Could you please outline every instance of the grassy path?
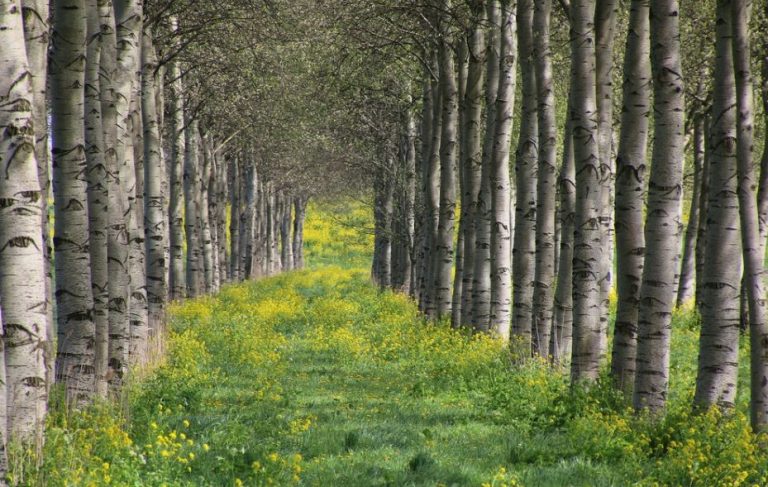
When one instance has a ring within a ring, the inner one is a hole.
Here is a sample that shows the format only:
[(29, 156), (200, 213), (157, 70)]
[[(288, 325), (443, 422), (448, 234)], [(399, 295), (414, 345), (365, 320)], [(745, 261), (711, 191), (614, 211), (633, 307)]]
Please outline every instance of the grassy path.
[(167, 358), (147, 378), (133, 383), (123, 404), (98, 406), (78, 413), (56, 408), (51, 416), (43, 460), (38, 467), (31, 452), (15, 452), (11, 485), (243, 486), (288, 485), (329, 486), (478, 486), (768, 485), (766, 456), (749, 430), (742, 400), (736, 413), (726, 418), (716, 411), (693, 417), (689, 406), (695, 368), (696, 341), (695, 316), (684, 311), (675, 315), (670, 414), (658, 424), (634, 417), (612, 388), (602, 383), (588, 392), (570, 390), (565, 375), (538, 361), (516, 360), (500, 342), (451, 330), (446, 324), (426, 324), (406, 296), (379, 292), (369, 284), (366, 270), (371, 238), (359, 230), (365, 223), (366, 213), (356, 210), (341, 223), (327, 212), (310, 213), (306, 234), (311, 269), (224, 288), (220, 295), (173, 305)]

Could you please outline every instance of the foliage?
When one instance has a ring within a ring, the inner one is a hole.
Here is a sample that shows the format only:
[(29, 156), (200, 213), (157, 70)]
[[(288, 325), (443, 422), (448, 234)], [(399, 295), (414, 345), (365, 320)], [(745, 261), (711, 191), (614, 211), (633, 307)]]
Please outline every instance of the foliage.
[[(260, 281), (225, 287), (220, 295), (174, 305), (168, 356), (150, 377), (129, 387), (126, 413), (114, 405), (101, 405), (80, 413), (59, 408), (51, 415), (41, 464), (32, 452), (12, 451), (11, 485), (260, 485), (475, 485), (479, 486), (566, 485), (767, 485), (768, 468), (760, 441), (750, 431), (744, 398), (730, 415), (714, 410), (694, 414), (689, 407), (695, 370), (697, 320), (690, 306), (679, 310), (674, 317), (670, 412), (660, 420), (632, 415), (624, 399), (605, 380), (590, 389), (570, 389), (567, 376), (545, 362), (514, 355), (498, 340), (451, 329), (447, 323), (427, 324), (407, 297), (370, 286), (366, 269), (328, 264), (337, 259), (368, 259), (369, 236), (339, 224), (339, 209), (320, 204), (311, 207), (307, 237), (308, 260), (317, 267)], [(346, 218), (362, 218), (363, 210), (353, 205)]]

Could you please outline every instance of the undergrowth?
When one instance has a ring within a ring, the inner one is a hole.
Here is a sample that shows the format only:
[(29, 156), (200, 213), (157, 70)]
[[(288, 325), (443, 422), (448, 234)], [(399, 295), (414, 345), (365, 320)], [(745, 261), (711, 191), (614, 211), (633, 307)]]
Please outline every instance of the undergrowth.
[(172, 306), (168, 355), (147, 378), (129, 385), (122, 406), (102, 404), (84, 411), (66, 411), (55, 405), (48, 421), (46, 444), (41, 459), (30, 450), (12, 449), (10, 485), (240, 486), (297, 485), (473, 485), (477, 486), (652, 485), (740, 486), (768, 484), (768, 461), (746, 418), (746, 370), (742, 371), (740, 399), (736, 410), (726, 415), (714, 410), (694, 415), (690, 408), (696, 365), (698, 321), (692, 308), (681, 309), (674, 315), (669, 413), (662, 419), (635, 416), (606, 378), (587, 390), (570, 388), (566, 373), (542, 361), (516, 357), (498, 340), (451, 329), (447, 323), (428, 323), (419, 316), (416, 306), (405, 296), (377, 290), (368, 283), (369, 234), (355, 230), (367, 217), (363, 209), (312, 205), (306, 231), (309, 268), (260, 281), (224, 287), (221, 294)]

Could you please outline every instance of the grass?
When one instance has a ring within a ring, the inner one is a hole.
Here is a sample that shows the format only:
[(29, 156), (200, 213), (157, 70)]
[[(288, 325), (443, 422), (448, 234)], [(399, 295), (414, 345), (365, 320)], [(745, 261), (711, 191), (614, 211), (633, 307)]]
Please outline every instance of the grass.
[(375, 290), (367, 278), (372, 236), (358, 229), (367, 223), (367, 214), (358, 207), (324, 204), (311, 206), (305, 236), (309, 269), (224, 288), (221, 294), (173, 306), (168, 358), (149, 377), (130, 386), (124, 411), (105, 404), (80, 412), (53, 410), (44, 455), (40, 464), (32, 452), (14, 451), (11, 485), (184, 485), (451, 486), (766, 485), (766, 457), (748, 428), (743, 391), (737, 410), (726, 417), (715, 410), (692, 416), (689, 406), (695, 374), (697, 319), (690, 309), (675, 314), (670, 414), (660, 422), (633, 416), (620, 396), (603, 382), (589, 390), (570, 390), (566, 375), (541, 362), (512, 356), (500, 342), (451, 330), (446, 323), (432, 324), (421, 319), (414, 304), (404, 296)]

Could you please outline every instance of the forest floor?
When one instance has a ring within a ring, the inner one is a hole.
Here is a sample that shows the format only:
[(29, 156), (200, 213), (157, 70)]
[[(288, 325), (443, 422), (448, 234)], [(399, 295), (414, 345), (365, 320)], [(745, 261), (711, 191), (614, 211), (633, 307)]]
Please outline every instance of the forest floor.
[(42, 465), (34, 467), (31, 452), (15, 452), (12, 483), (44, 485), (295, 485), (342, 486), (461, 485), (475, 486), (766, 485), (767, 462), (743, 415), (743, 394), (736, 412), (726, 417), (714, 411), (693, 417), (689, 407), (696, 361), (696, 318), (690, 310), (676, 313), (670, 414), (660, 423), (633, 416), (622, 398), (603, 382), (588, 391), (570, 390), (566, 375), (539, 361), (517, 359), (498, 341), (451, 330), (446, 324), (429, 324), (419, 317), (416, 307), (406, 296), (376, 290), (368, 280), (370, 236), (361, 230), (367, 220), (363, 209), (347, 214), (338, 206), (311, 207), (306, 233), (309, 269), (224, 288), (219, 295), (173, 305), (167, 358), (143, 379), (134, 382), (120, 405), (101, 405), (85, 412), (53, 412)]

